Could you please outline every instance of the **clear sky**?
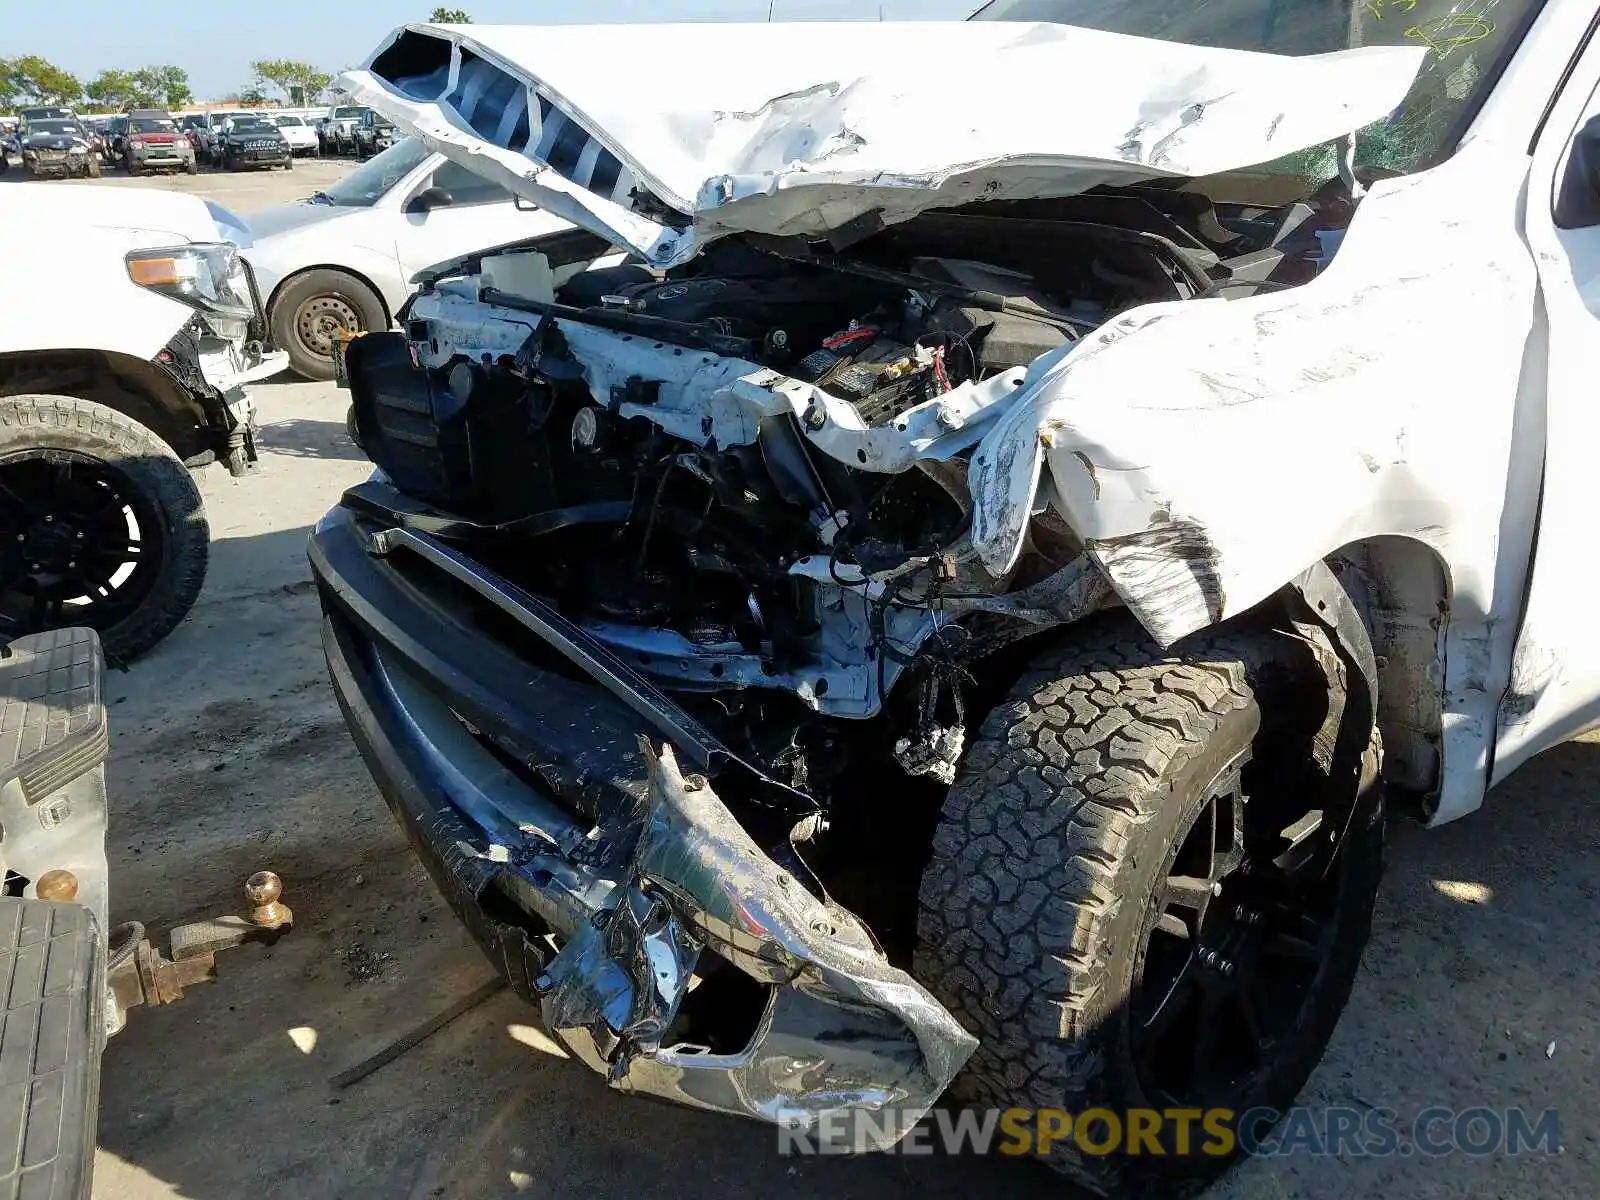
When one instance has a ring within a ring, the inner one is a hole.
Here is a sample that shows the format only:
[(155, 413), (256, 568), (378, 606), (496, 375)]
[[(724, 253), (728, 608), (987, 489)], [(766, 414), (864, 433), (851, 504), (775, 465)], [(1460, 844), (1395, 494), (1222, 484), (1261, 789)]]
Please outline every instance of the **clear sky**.
[[(173, 64), (187, 69), (197, 99), (212, 99), (238, 90), (253, 81), (248, 63), (263, 58), (286, 58), (309, 62), (331, 73), (360, 62), (386, 31), (407, 20), (426, 20), (434, 0), (366, 0), (209, 0), (78, 0), (62, 7), (25, 0), (0, 0), (0, 58), (37, 53), (88, 82), (104, 67), (132, 69), (151, 64)], [(767, 19), (768, 0), (457, 0), (447, 6), (466, 9), (477, 23), (600, 23), (684, 20), (757, 21)], [(881, 5), (875, 0), (773, 0), (775, 19), (876, 19)], [(977, 7), (979, 0), (882, 0), (882, 13), (887, 20), (959, 18)]]

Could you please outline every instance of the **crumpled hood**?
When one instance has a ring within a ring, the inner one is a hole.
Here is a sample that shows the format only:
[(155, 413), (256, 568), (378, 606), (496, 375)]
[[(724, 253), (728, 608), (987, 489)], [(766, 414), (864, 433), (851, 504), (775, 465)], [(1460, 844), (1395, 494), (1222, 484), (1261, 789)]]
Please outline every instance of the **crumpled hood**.
[(1403, 98), (1424, 58), (1423, 48), (1376, 47), (1298, 58), (1178, 44), (1047, 23), (804, 23), (799, 24), (610, 26), (402, 26), (338, 85), (438, 151), (659, 266), (682, 264), (712, 239), (734, 232), (816, 236), (907, 220), (920, 211), (978, 200), (1053, 197), (1156, 176), (1201, 176), (1260, 163), (1341, 136), (1388, 114)]

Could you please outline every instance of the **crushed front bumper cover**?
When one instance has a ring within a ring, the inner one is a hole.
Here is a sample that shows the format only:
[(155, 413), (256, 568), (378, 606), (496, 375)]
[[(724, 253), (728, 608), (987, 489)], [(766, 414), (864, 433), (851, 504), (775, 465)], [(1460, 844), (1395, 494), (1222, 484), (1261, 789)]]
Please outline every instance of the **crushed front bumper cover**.
[[(917, 981), (889, 963), (861, 922), (760, 848), (715, 792), (731, 757), (694, 719), (552, 610), (435, 538), (361, 525), (339, 507), (320, 522), (309, 549), (324, 608), (324, 639), (333, 685), (360, 751), (435, 883), (513, 988), (539, 1006), (549, 1031), (616, 1089), (811, 1130), (857, 1151), (888, 1148), (935, 1102), (977, 1043)], [(704, 978), (733, 970), (756, 984), (760, 1013), (742, 1047), (715, 1049), (677, 1037), (686, 1002)], [(839, 1109), (874, 1113), (870, 1121), (818, 1121)], [(513, 629), (521, 654), (485, 628)]]

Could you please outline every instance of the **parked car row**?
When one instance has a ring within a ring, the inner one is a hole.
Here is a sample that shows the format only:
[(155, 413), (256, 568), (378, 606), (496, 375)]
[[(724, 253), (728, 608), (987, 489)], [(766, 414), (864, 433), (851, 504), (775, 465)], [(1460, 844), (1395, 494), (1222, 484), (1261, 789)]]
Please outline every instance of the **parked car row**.
[(0, 135), (0, 172), (16, 160), (37, 176), (98, 177), (102, 165), (117, 164), (133, 175), (162, 170), (196, 173), (202, 162), (226, 170), (281, 167), (292, 170), (294, 154), (302, 152), (317, 156), (322, 152), (317, 134), (299, 115), (236, 111), (174, 116), (165, 110), (147, 109), (109, 118), (82, 119), (63, 109), (60, 115), (23, 117), (15, 134)]
[[(0, 128), (0, 171), (22, 158), (21, 125), (32, 122), (36, 133), (81, 138), (101, 165), (119, 165), (135, 174), (165, 166), (194, 172), (201, 163), (230, 170), (256, 166), (290, 166), (285, 157), (335, 155), (366, 159), (392, 146), (399, 139), (393, 123), (364, 105), (340, 105), (320, 116), (303, 113), (237, 109), (175, 115), (165, 110), (140, 110), (112, 116), (81, 117), (67, 109), (28, 109), (16, 129)], [(72, 154), (65, 168), (52, 157), (46, 173), (90, 174), (86, 155)], [(71, 122), (71, 128), (38, 124), (51, 121)]]

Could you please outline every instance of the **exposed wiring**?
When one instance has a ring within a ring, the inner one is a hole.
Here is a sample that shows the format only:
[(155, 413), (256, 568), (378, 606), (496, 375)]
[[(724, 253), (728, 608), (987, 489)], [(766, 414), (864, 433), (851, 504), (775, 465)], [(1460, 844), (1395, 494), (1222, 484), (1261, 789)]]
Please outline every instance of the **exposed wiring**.
[(662, 503), (666, 487), (672, 471), (676, 463), (676, 459), (669, 459), (663, 469), (657, 485), (641, 541), (635, 567), (635, 575), (643, 571), (651, 537), (656, 523), (657, 514)]
[(822, 344), (826, 349), (835, 350), (858, 341), (876, 338), (881, 330), (874, 326), (859, 326), (833, 335), (823, 340)]

